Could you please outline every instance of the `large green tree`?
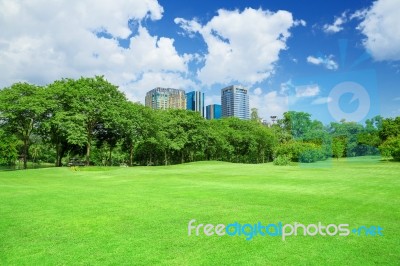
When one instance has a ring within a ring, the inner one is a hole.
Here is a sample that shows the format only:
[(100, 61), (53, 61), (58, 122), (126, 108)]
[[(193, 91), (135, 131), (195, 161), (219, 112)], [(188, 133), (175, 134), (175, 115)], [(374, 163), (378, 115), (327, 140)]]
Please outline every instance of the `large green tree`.
[(27, 169), (28, 154), (31, 135), (37, 131), (41, 122), (49, 109), (49, 103), (46, 99), (46, 96), (42, 87), (26, 83), (16, 83), (11, 86), (3, 89), (0, 92), (0, 117), (1, 123), (5, 130), (10, 133), (14, 133), (22, 142), (23, 147), (22, 152), (22, 156), (24, 169)]
[(112, 120), (117, 120), (121, 114), (119, 111), (126, 100), (125, 95), (119, 91), (117, 86), (111, 84), (101, 76), (97, 76), (93, 78), (81, 78), (77, 80), (67, 80), (64, 85), (64, 89), (68, 100), (68, 108), (62, 116), (62, 120), (66, 128), (68, 142), (72, 144), (84, 145), (86, 149), (86, 164), (90, 165), (90, 156), (92, 144), (98, 132), (99, 124), (103, 124), (103, 128), (111, 128), (116, 122)]

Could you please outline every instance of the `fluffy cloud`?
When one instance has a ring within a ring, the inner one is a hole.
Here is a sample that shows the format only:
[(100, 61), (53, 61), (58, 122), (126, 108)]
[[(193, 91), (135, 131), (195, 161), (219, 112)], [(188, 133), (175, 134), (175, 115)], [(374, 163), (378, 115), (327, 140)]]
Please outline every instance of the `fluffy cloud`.
[(128, 98), (133, 101), (139, 101), (143, 102), (147, 91), (148, 91), (156, 87), (165, 87), (181, 89), (189, 90), (192, 89), (196, 89), (196, 84), (192, 81), (184, 77), (179, 73), (157, 72), (145, 72), (142, 76), (135, 81), (127, 84), (122, 88), (126, 93)]
[(319, 86), (315, 84), (312, 85), (298, 86), (295, 88), (296, 93), (296, 97), (300, 98), (303, 97), (313, 97), (319, 94), (320, 90)]
[(259, 116), (266, 120), (270, 120), (270, 116), (275, 115), (282, 119), (284, 112), (288, 111), (289, 99), (287, 95), (279, 93), (278, 91), (272, 91), (267, 93), (258, 95), (250, 93), (249, 97), (249, 101), (251, 108), (257, 108)]
[(236, 81), (248, 85), (263, 81), (271, 75), (274, 71), (275, 65), (279, 58), (279, 53), (287, 48), (286, 41), (290, 35), (289, 29), (294, 26), (299, 25), (305, 25), (304, 21), (294, 21), (291, 13), (286, 11), (278, 11), (275, 13), (258, 9), (248, 8), (241, 12), (237, 10), (234, 11), (218, 10), (218, 15), (214, 17), (206, 24), (202, 25), (195, 20), (186, 20), (182, 18), (176, 18), (175, 22), (190, 35), (198, 33), (202, 36), (208, 48), (208, 52), (205, 56), (205, 61), (204, 65), (198, 72), (198, 77), (204, 84), (209, 85), (220, 83), (224, 84)]
[(391, 61), (400, 60), (400, 26), (400, 17), (398, 13), (400, 9), (400, 1), (396, 0), (377, 0), (367, 11), (358, 12), (356, 18), (363, 18), (363, 19), (358, 28), (366, 37), (363, 42), (363, 44), (367, 51), (372, 55), (375, 60), (380, 61), (386, 60)]
[(262, 93), (262, 89), (258, 87), (259, 88), (254, 89), (253, 93), (256, 95), (261, 95)]
[(347, 17), (345, 11), (340, 17), (336, 17), (333, 24), (325, 24), (323, 27), (324, 32), (329, 33), (336, 33), (341, 31), (342, 29), (343, 31), (343, 27), (342, 25), (347, 21)]
[[(0, 0), (0, 25), (2, 25), (0, 33), (0, 72), (2, 76), (0, 87), (8, 86), (17, 81), (26, 81), (38, 84), (45, 84), (63, 77), (70, 77), (74, 78), (82, 76), (105, 75), (107, 79), (123, 88), (133, 98), (141, 97), (150, 84), (165, 85), (161, 82), (183, 86), (193, 85), (190, 81), (185, 79), (188, 68), (187, 64), (193, 58), (189, 55), (179, 55), (174, 46), (174, 40), (170, 38), (154, 36), (150, 35), (146, 28), (141, 25), (141, 21), (146, 19), (157, 20), (162, 19), (163, 9), (156, 0), (141, 0), (133, 1), (127, 0), (107, 1), (103, 0), (71, 1), (63, 0), (55, 1), (33, 0), (28, 1), (18, 0)], [(126, 48), (121, 47), (118, 39), (129, 39), (131, 45)], [(129, 26), (129, 21), (134, 21), (138, 26), (134, 36)], [(99, 33), (103, 33), (109, 37), (100, 37)]]
[(337, 70), (338, 68), (338, 64), (333, 60), (333, 56), (331, 55), (327, 56), (323, 56), (325, 57), (318, 56), (320, 57), (308, 56), (307, 58), (307, 62), (316, 65), (321, 65), (330, 70)]

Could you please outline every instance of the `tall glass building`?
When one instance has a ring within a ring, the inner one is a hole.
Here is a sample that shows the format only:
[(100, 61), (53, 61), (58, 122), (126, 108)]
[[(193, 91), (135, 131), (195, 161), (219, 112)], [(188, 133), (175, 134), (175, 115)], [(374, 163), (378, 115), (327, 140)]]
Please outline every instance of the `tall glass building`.
[(237, 117), (241, 119), (250, 119), (249, 104), (249, 99), (248, 90), (241, 86), (231, 85), (221, 90), (222, 117)]
[(186, 94), (186, 98), (187, 104), (186, 109), (189, 110), (195, 111), (200, 113), (203, 118), (204, 116), (204, 93), (202, 93), (199, 91), (193, 91)]
[(206, 118), (210, 120), (211, 119), (217, 119), (221, 118), (221, 105), (217, 104), (212, 104), (207, 106), (206, 107)]
[(166, 88), (158, 87), (148, 92), (147, 93), (145, 99), (145, 105), (150, 107), (153, 109), (167, 109), (171, 108), (180, 109), (186, 109), (186, 96), (185, 91), (180, 89)]

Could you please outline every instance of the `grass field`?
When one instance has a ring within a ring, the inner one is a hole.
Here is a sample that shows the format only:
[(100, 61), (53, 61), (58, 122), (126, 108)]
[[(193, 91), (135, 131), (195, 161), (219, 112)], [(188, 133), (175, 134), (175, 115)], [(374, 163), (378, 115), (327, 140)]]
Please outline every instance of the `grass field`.
[[(261, 264), (364, 265), (387, 264), (400, 265), (400, 163), (381, 161), (377, 157), (336, 160), (308, 165), (279, 167), (271, 164), (249, 165), (214, 162), (201, 162), (164, 167), (104, 168), (82, 168), (79, 172), (66, 168), (53, 168), (0, 172), (0, 265), (54, 265), (67, 264), (94, 265), (98, 264), (117, 265), (145, 264), (186, 265), (200, 264), (204, 265)], [(364, 225), (384, 227), (383, 236), (368, 236), (351, 234), (347, 236), (292, 236), (283, 241), (281, 237), (255, 237), (248, 242), (244, 236), (188, 236), (188, 221), (196, 218), (196, 223), (227, 224), (237, 221), (241, 223), (255, 223), (259, 221), (269, 223), (349, 223), (351, 228)]]

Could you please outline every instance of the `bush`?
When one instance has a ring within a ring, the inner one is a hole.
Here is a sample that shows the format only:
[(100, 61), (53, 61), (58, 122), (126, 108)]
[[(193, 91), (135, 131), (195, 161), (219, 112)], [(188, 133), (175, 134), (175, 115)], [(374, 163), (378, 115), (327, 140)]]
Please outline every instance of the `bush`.
[(320, 150), (316, 149), (311, 149), (303, 151), (300, 155), (299, 161), (303, 163), (310, 163), (315, 162), (321, 160), (322, 160), (322, 153)]
[(273, 162), (274, 165), (283, 166), (290, 165), (291, 161), (291, 157), (288, 155), (280, 155), (276, 157)]
[(400, 161), (400, 136), (396, 136), (398, 137), (391, 137), (389, 138), (379, 146), (379, 150), (381, 151), (382, 156), (387, 157), (388, 157), (392, 156), (394, 160), (399, 161)]
[(296, 162), (301, 162), (308, 163), (315, 162), (320, 160), (324, 160), (327, 158), (326, 153), (327, 153), (326, 149), (327, 149), (326, 145), (324, 146), (319, 145), (312, 143), (297, 141), (292, 140), (286, 143), (282, 144), (276, 149), (275, 154), (276, 157), (283, 156), (287, 156), (291, 161)]

